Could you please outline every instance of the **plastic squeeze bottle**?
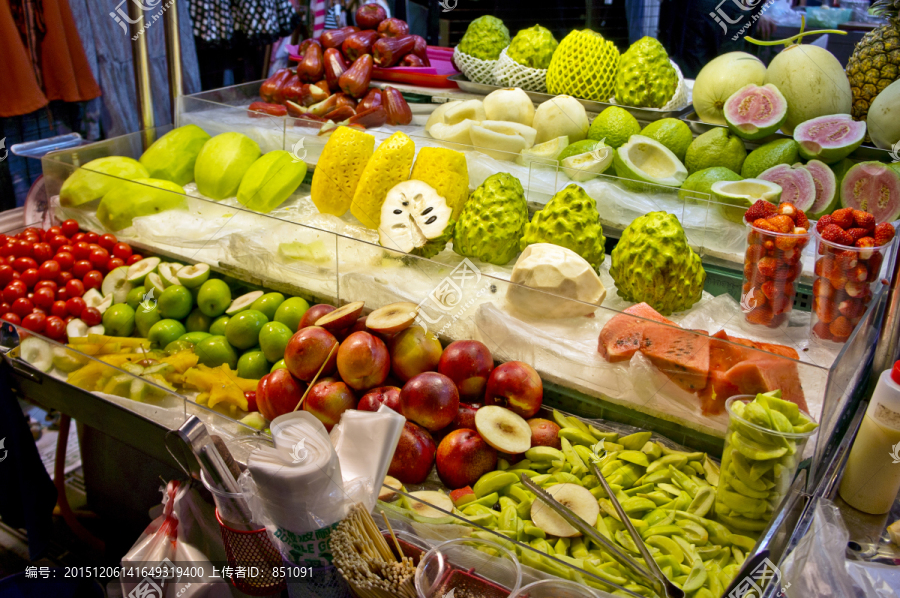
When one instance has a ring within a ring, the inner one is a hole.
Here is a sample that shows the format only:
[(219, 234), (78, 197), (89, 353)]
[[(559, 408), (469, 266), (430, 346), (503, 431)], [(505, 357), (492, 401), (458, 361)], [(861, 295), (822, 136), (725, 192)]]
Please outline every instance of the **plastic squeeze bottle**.
[(900, 360), (890, 369), (880, 375), (859, 431), (851, 449), (839, 489), (840, 497), (851, 506), (865, 513), (876, 515), (888, 513), (900, 490)]

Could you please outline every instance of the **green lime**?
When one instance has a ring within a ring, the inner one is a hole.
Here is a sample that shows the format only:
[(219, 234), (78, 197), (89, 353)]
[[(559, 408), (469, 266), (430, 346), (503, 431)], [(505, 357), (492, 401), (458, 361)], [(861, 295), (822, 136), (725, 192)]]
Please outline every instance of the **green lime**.
[(280, 322), (286, 325), (292, 332), (296, 332), (303, 316), (310, 307), (308, 303), (305, 299), (298, 297), (293, 297), (285, 300), (278, 308), (275, 313), (274, 321)]
[(137, 310), (138, 306), (143, 300), (144, 295), (146, 291), (144, 286), (139, 286), (131, 289), (128, 294), (126, 300), (126, 304), (130, 306), (132, 309)]
[(259, 379), (270, 372), (270, 366), (268, 361), (262, 351), (248, 351), (241, 355), (237, 364), (237, 370), (239, 378), (252, 379)]
[(208, 332), (213, 319), (206, 315), (198, 308), (194, 308), (188, 316), (185, 322), (186, 329), (190, 332), (197, 332), (195, 331)]
[(213, 321), (208, 330), (211, 335), (224, 336), (227, 324), (230, 319), (230, 316), (222, 315)]
[(135, 326), (135, 310), (125, 303), (121, 303), (112, 306), (105, 311), (103, 315), (102, 320), (106, 335), (111, 336), (129, 337), (133, 333)]
[(729, 169), (724, 167), (713, 167), (698, 171), (688, 176), (683, 183), (678, 193), (679, 197), (691, 203), (704, 202), (711, 200), (715, 201), (711, 195), (711, 188), (714, 183), (721, 181), (741, 181), (742, 177)]
[(186, 332), (184, 327), (178, 320), (170, 319), (164, 319), (155, 323), (150, 329), (147, 338), (151, 341), (153, 348), (162, 348), (166, 347), (171, 343), (179, 339)]
[(680, 161), (684, 162), (686, 153), (693, 140), (693, 135), (690, 129), (686, 123), (680, 120), (673, 118), (666, 118), (648, 124), (639, 134), (656, 140), (660, 142), (677, 156)]
[(189, 350), (193, 350), (195, 345), (191, 342), (183, 339), (179, 339), (168, 344), (165, 348), (165, 352), (170, 355), (172, 355), (181, 351)]
[(689, 174), (709, 168), (720, 166), (727, 168), (737, 173), (741, 171), (741, 167), (747, 155), (743, 140), (729, 132), (726, 128), (717, 127), (695, 138), (687, 150), (684, 162)]
[(257, 299), (251, 304), (250, 309), (256, 310), (262, 312), (268, 319), (270, 321), (274, 320), (277, 310), (285, 300), (284, 294), (274, 292), (265, 294)]
[(641, 128), (636, 118), (623, 108), (615, 106), (611, 106), (602, 111), (593, 121), (588, 132), (588, 138), (594, 140), (604, 140), (607, 145), (617, 148), (625, 144), (631, 136), (640, 132)]
[(228, 342), (224, 336), (211, 336), (204, 339), (195, 345), (194, 350), (198, 357), (200, 364), (210, 367), (217, 367), (223, 364), (228, 364), (231, 369), (235, 369), (237, 365), (238, 357), (234, 349)]
[(274, 364), (269, 372), (273, 372), (279, 369), (286, 369), (286, 365), (284, 359), (281, 359)]
[(204, 314), (212, 318), (222, 315), (230, 305), (232, 301), (231, 291), (227, 283), (220, 279), (209, 279), (201, 285), (198, 293), (197, 300), (198, 306)]
[(261, 329), (259, 335), (259, 344), (267, 359), (271, 362), (276, 362), (282, 359), (287, 345), (294, 332), (286, 325), (278, 321), (266, 323)]
[(252, 309), (248, 309), (238, 313), (229, 320), (226, 326), (225, 332), (225, 336), (230, 344), (239, 349), (248, 349), (258, 343), (259, 334), (263, 326), (268, 322), (268, 318), (261, 312)]
[(150, 330), (153, 325), (162, 319), (157, 302), (140, 302), (135, 311), (134, 319), (137, 332), (139, 336), (147, 338)]
[(166, 288), (158, 300), (159, 310), (161, 317), (168, 319), (174, 319), (181, 320), (185, 318), (190, 314), (193, 304), (193, 299), (189, 290), (182, 285), (173, 285)]
[(201, 331), (194, 331), (192, 332), (187, 332), (180, 336), (178, 340), (182, 340), (187, 341), (195, 345), (206, 338), (212, 336), (210, 333)]

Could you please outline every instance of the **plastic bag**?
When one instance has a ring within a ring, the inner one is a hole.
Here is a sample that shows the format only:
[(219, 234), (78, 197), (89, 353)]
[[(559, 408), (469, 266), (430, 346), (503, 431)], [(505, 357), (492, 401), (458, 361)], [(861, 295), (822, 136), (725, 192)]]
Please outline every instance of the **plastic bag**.
[[(225, 563), (226, 557), (212, 509), (200, 496), (190, 483), (185, 484), (173, 479), (164, 490), (162, 513), (151, 522), (122, 560), (121, 588), (123, 596), (159, 596), (169, 598), (215, 598), (232, 596), (231, 587), (223, 578), (213, 575), (213, 562)], [(170, 575), (173, 569), (190, 569), (192, 574), (179, 577)], [(132, 573), (142, 571), (145, 575)]]
[(801, 23), (801, 13), (792, 9), (791, 4), (788, 0), (776, 0), (764, 14), (773, 20), (778, 25), (784, 27), (799, 27)]

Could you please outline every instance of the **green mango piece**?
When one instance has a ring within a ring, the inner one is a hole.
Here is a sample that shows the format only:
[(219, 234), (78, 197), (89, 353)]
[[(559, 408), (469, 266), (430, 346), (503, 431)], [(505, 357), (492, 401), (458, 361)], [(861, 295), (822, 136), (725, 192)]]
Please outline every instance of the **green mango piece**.
[(241, 181), (237, 196), (238, 201), (247, 208), (262, 213), (270, 212), (282, 203), (297, 190), (307, 173), (307, 166), (304, 161), (297, 161), (289, 152), (282, 150), (276, 150), (267, 153), (253, 163), (247, 171)]
[(708, 542), (709, 536), (705, 528), (701, 525), (691, 520), (683, 519), (676, 519), (675, 524), (683, 530), (682, 535), (690, 542), (696, 545), (702, 545)]
[(96, 211), (97, 217), (105, 227), (114, 231), (119, 231), (132, 225), (134, 218), (176, 209), (187, 210), (188, 204), (184, 189), (177, 184), (166, 180), (147, 178), (140, 178), (119, 185), (109, 191), (102, 199)]
[(628, 449), (630, 450), (624, 450), (618, 453), (618, 458), (625, 461), (635, 464), (642, 467), (648, 467), (650, 464), (646, 454), (637, 450)]
[[(515, 509), (518, 503), (512, 499), (506, 496), (501, 496), (499, 499), (499, 504), (501, 512), (507, 508), (511, 508)], [(515, 530), (515, 527), (505, 527), (501, 529)]]
[(245, 174), (254, 162), (260, 157), (261, 151), (257, 143), (245, 135), (233, 131), (215, 136), (204, 144), (195, 162), (194, 177), (199, 192), (205, 196), (215, 200), (225, 199), (235, 195)]
[(546, 533), (541, 529), (532, 525), (526, 523), (523, 527), (523, 532), (527, 535), (536, 538), (542, 539), (546, 538)]
[[(572, 427), (559, 429), (558, 435), (561, 439), (565, 439), (571, 443), (581, 445), (588, 447), (593, 446), (597, 443), (597, 440), (589, 433), (578, 428)], [(568, 421), (572, 421), (570, 417)]]
[(633, 554), (639, 554), (639, 551), (633, 540), (626, 530), (621, 530), (616, 532), (614, 536), (617, 543), (627, 551)]
[[(666, 455), (656, 460), (647, 467), (646, 473), (651, 474), (662, 469), (666, 469), (670, 465), (676, 468), (682, 467), (687, 463), (688, 459), (685, 454), (666, 454)], [(666, 452), (664, 448), (662, 452)]]
[(818, 424), (810, 420), (806, 419), (805, 423), (793, 426), (793, 432), (799, 434), (804, 434), (810, 432), (814, 430), (818, 427)]
[(642, 431), (619, 438), (618, 443), (623, 445), (625, 449), (637, 451), (641, 449), (650, 439), (652, 435), (652, 432), (646, 431)]
[(769, 445), (764, 445), (752, 439), (748, 438), (741, 433), (735, 430), (730, 436), (732, 445), (735, 448), (743, 455), (751, 460), (756, 461), (775, 459), (782, 457), (788, 452), (788, 448), (784, 447), (776, 447)]
[(637, 482), (651, 484), (657, 484), (661, 482), (667, 482), (671, 480), (672, 475), (669, 469), (665, 468), (660, 470), (649, 473), (642, 477)]
[(509, 485), (520, 481), (519, 477), (509, 471), (495, 471), (497, 470), (482, 475), (473, 487), (473, 490), (479, 498), (499, 491)]
[(639, 513), (652, 510), (656, 508), (656, 504), (652, 501), (648, 499), (640, 497), (633, 497), (627, 499), (621, 503), (622, 507), (629, 516)]
[(202, 148), (211, 136), (195, 124), (189, 124), (172, 130), (155, 141), (140, 157), (139, 161), (147, 170), (151, 178), (170, 181), (178, 185), (183, 186), (194, 180), (194, 173), (195, 163)]
[(665, 504), (670, 502), (670, 497), (664, 493), (659, 491), (656, 491), (648, 493), (642, 493), (637, 496), (640, 496), (646, 498), (654, 502), (658, 506)]
[(647, 455), (648, 460), (652, 461), (657, 459), (662, 456), (662, 450), (659, 444), (654, 442), (648, 441), (643, 446), (640, 451), (646, 455)]
[(746, 404), (742, 417), (748, 421), (766, 429), (774, 429), (768, 410), (761, 404), (755, 401)]
[(470, 504), (477, 504), (482, 505), (486, 507), (492, 507), (497, 503), (499, 499), (499, 495), (497, 492), (493, 492), (493, 493), (485, 495), (479, 498)]
[(100, 199), (113, 189), (119, 186), (126, 180), (142, 179), (151, 178), (147, 169), (136, 160), (122, 156), (110, 156), (92, 160), (73, 171), (63, 184), (60, 190), (60, 205), (67, 207), (75, 207), (96, 200)]
[(667, 536), (678, 535), (684, 533), (683, 529), (676, 525), (668, 524), (666, 525), (656, 525), (641, 532), (642, 538), (647, 538), (654, 535)]
[(655, 489), (655, 485), (651, 484), (641, 484), (643, 485), (633, 487), (627, 490), (624, 490), (624, 494), (627, 496), (636, 496), (643, 493), (651, 492)]
[(730, 534), (728, 537), (729, 542), (734, 546), (749, 552), (756, 546), (757, 540), (754, 539), (747, 536), (736, 534)]
[(752, 519), (740, 516), (727, 515), (723, 513), (717, 513), (717, 517), (724, 523), (733, 528), (746, 531), (763, 531), (767, 526), (769, 522), (759, 519)]
[(644, 516), (643, 520), (647, 525), (649, 527), (667, 525), (674, 521), (675, 512), (672, 510), (667, 510), (658, 508)]
[(599, 441), (600, 440), (612, 442), (616, 442), (618, 440), (619, 434), (615, 432), (609, 432), (603, 431), (598, 429), (591, 424), (589, 427), (589, 433), (593, 436)]
[(739, 477), (736, 476), (728, 480), (727, 485), (730, 485), (736, 492), (752, 498), (763, 499), (769, 499), (769, 492), (765, 490), (761, 490), (755, 489), (742, 481)]
[(787, 417), (793, 425), (796, 421), (801, 415), (798, 405), (792, 402), (781, 399), (781, 395), (780, 390), (766, 393), (761, 393), (756, 396), (755, 401), (762, 404), (771, 410), (778, 411)]
[(746, 515), (760, 515), (766, 511), (766, 502), (739, 494), (726, 489), (720, 488), (717, 493), (717, 499), (723, 502), (724, 505), (733, 511)]
[(671, 467), (670, 468), (672, 475), (672, 482), (688, 493), (693, 498), (697, 493), (699, 489), (698, 485), (693, 480), (678, 469)]
[(607, 563), (599, 564), (592, 560), (588, 559), (584, 561), (584, 567), (585, 571), (621, 586), (624, 586), (628, 580), (620, 575), (617, 575), (618, 569), (614, 563)]
[(687, 509), (687, 511), (703, 518), (708, 513), (714, 504), (715, 496), (715, 491), (711, 486), (706, 486), (699, 489), (693, 500)]
[(668, 536), (658, 535), (646, 537), (645, 544), (657, 548), (664, 554), (671, 556), (678, 565), (684, 562), (684, 553), (678, 543)]

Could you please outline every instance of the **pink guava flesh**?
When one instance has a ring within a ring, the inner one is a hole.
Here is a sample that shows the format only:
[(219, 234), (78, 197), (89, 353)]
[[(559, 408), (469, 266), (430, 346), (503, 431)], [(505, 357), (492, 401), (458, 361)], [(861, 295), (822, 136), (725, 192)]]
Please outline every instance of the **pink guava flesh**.
[(820, 161), (816, 160), (812, 160), (803, 167), (812, 175), (815, 186), (815, 199), (809, 210), (809, 215), (813, 217), (833, 211), (838, 206), (830, 206), (836, 200), (837, 184), (835, 174), (827, 165)]
[(811, 173), (803, 168), (793, 168), (785, 163), (768, 169), (760, 174), (757, 178), (775, 183), (782, 187), (781, 203), (789, 202), (799, 209), (806, 211), (812, 206), (816, 198), (816, 187)]
[(834, 163), (846, 157), (862, 144), (866, 133), (866, 123), (855, 121), (849, 115), (838, 114), (815, 118), (800, 124), (794, 131), (794, 138), (798, 142), (800, 155), (807, 160), (814, 159), (819, 159), (827, 163)]
[(770, 84), (761, 87), (750, 83), (734, 93), (725, 103), (724, 112), (729, 125), (747, 134), (753, 135), (765, 129), (767, 134), (774, 132), (785, 119), (787, 112), (787, 106), (786, 101), (777, 88)]
[(855, 165), (848, 170), (843, 180), (841, 188), (841, 202), (843, 206), (866, 211), (873, 214), (877, 223), (893, 221), (900, 217), (900, 168), (895, 165), (886, 165), (879, 162), (864, 162)]

